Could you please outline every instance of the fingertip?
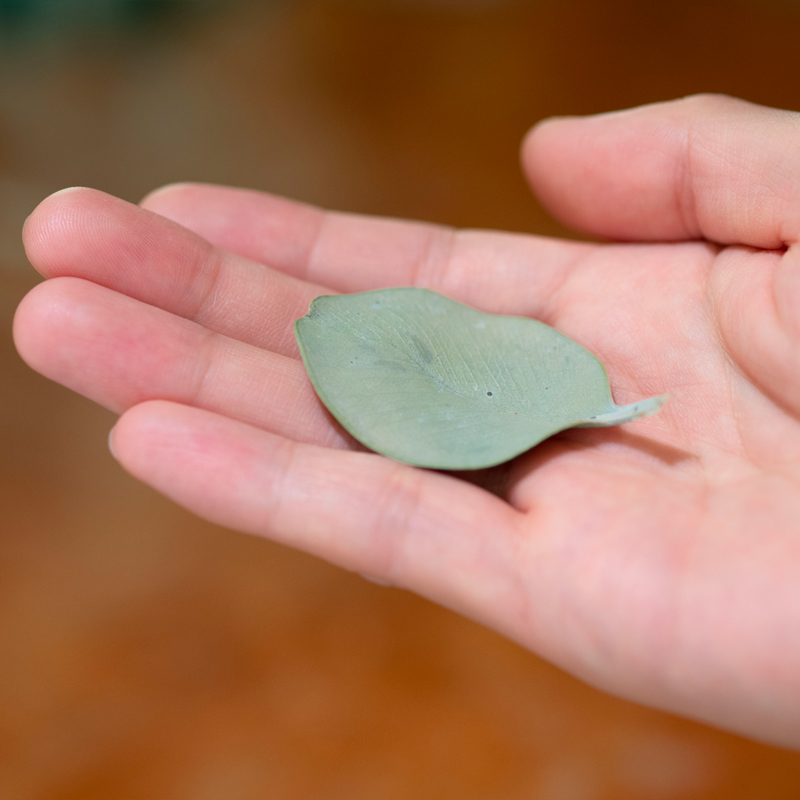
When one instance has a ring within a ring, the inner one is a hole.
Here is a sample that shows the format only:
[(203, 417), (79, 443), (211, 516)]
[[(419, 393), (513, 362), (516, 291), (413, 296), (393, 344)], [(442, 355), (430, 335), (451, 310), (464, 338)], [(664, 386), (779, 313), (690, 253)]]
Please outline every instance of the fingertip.
[(590, 117), (566, 117), (560, 116), (540, 120), (529, 130), (523, 140), (521, 148), (521, 163), (523, 172), (531, 189), (545, 208), (557, 219), (574, 229), (597, 234), (593, 219), (588, 219), (584, 211), (587, 191), (593, 193), (597, 178), (593, 162), (581, 157), (587, 147), (596, 147), (597, 142), (592, 140), (592, 126)]
[(39, 287), (38, 286), (26, 294), (18, 305), (15, 311), (12, 322), (12, 338), (15, 347), (18, 353), (25, 363), (30, 364), (27, 353), (29, 349), (28, 342), (30, 332), (36, 328), (30, 324), (32, 308), (35, 301), (32, 297)]
[(218, 246), (235, 251), (235, 242), (224, 237), (220, 239), (217, 235), (219, 227), (226, 231), (231, 224), (235, 229), (243, 217), (237, 208), (239, 197), (247, 190), (238, 190), (228, 187), (192, 182), (177, 182), (159, 187), (145, 195), (139, 203), (139, 207), (179, 224)]
[(45, 350), (48, 341), (51, 339), (52, 322), (63, 315), (63, 303), (59, 299), (61, 295), (58, 289), (54, 292), (51, 282), (44, 282), (37, 285), (25, 295), (15, 311), (12, 326), (12, 335), (15, 346), (21, 358), (33, 369), (40, 372), (45, 372), (46, 355)]
[(23, 228), (23, 232), (31, 232), (41, 227), (55, 217), (74, 208), (76, 204), (81, 204), (89, 198), (99, 197), (110, 197), (103, 192), (88, 187), (74, 186), (59, 190), (45, 197), (26, 218)]
[(12, 326), (12, 335), (17, 352), (28, 366), (46, 377), (83, 394), (111, 408), (117, 407), (104, 389), (109, 376), (109, 365), (103, 357), (87, 358), (87, 352), (97, 353), (96, 342), (111, 342), (107, 325), (98, 324), (97, 310), (100, 306), (96, 296), (107, 291), (90, 282), (70, 277), (60, 277), (38, 284), (24, 297), (16, 310)]
[(182, 201), (188, 196), (196, 192), (203, 185), (193, 182), (175, 182), (161, 186), (149, 192), (139, 201), (138, 205), (156, 213), (160, 213), (173, 207), (182, 205)]
[(684, 127), (675, 124), (671, 102), (580, 117), (557, 117), (544, 120), (531, 129), (523, 144), (523, 166), (530, 185), (544, 206), (557, 218), (574, 229), (597, 236), (621, 240), (670, 240), (694, 236), (689, 233), (681, 209), (673, 204), (679, 190), (673, 187), (680, 179), (679, 169), (684, 152), (679, 140)]
[(58, 217), (62, 198), (74, 192), (77, 187), (69, 187), (49, 195), (37, 205), (24, 221), (22, 229), (22, 239), (26, 254), (33, 267), (41, 274), (45, 274), (42, 255), (46, 252), (46, 245), (54, 218)]
[(210, 411), (170, 400), (153, 399), (143, 401), (133, 405), (121, 414), (114, 428), (114, 449), (121, 460), (134, 462), (138, 460), (145, 461), (151, 466), (179, 461), (185, 466), (207, 460), (214, 461), (216, 452), (226, 448), (234, 450), (242, 459), (253, 450), (247, 440), (254, 430), (248, 425)]
[(70, 187), (53, 193), (40, 202), (23, 224), (22, 236), (27, 256), (34, 268), (46, 277), (64, 274), (61, 265), (69, 263), (80, 234), (90, 216), (95, 212), (112, 204), (125, 202), (95, 189), (84, 187)]
[(523, 138), (520, 150), (520, 159), (523, 171), (534, 191), (538, 193), (538, 185), (541, 179), (547, 175), (547, 164), (552, 157), (559, 158), (559, 147), (564, 145), (565, 138), (577, 121), (579, 125), (583, 118), (568, 116), (557, 116), (543, 119), (534, 124), (527, 132)]
[(569, 115), (558, 115), (541, 119), (534, 124), (527, 132), (523, 138), (521, 150), (523, 158), (532, 150), (538, 147), (542, 139), (546, 142), (548, 137), (566, 125), (574, 124), (577, 120), (579, 122), (586, 118)]
[(113, 448), (115, 457), (127, 472), (178, 502), (211, 519), (217, 519), (225, 525), (226, 506), (240, 495), (244, 498), (251, 497), (253, 484), (262, 491), (261, 474), (272, 469), (270, 462), (277, 442), (284, 442), (278, 437), (255, 429), (248, 425), (208, 411), (166, 400), (147, 400), (131, 407), (120, 416), (113, 430)]
[(179, 420), (182, 406), (168, 401), (160, 400), (147, 400), (131, 407), (121, 414), (109, 435), (109, 446), (115, 459), (121, 463), (127, 471), (139, 478), (144, 477), (146, 464), (150, 469), (153, 464), (163, 463), (163, 458), (159, 457), (156, 451), (169, 447), (180, 427)]

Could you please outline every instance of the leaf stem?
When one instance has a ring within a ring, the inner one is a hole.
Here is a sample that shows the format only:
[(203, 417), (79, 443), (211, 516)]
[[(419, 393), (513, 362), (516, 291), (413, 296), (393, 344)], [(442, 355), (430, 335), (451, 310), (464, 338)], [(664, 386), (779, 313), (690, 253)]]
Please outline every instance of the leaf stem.
[(592, 417), (574, 426), (583, 428), (615, 426), (636, 420), (657, 413), (670, 398), (669, 394), (663, 394), (623, 406), (615, 406), (612, 411)]

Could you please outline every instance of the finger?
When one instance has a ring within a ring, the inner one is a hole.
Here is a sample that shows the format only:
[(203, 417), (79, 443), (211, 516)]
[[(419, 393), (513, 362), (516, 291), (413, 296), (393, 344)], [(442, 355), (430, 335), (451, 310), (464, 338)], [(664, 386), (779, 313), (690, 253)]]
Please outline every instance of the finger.
[(797, 241), (800, 230), (800, 217), (796, 212), (800, 183), (800, 114), (766, 108), (724, 96), (699, 96), (586, 118), (560, 118), (547, 120), (534, 127), (524, 142), (522, 154), (524, 168), (537, 195), (558, 218), (580, 230), (619, 240), (655, 241), (703, 238), (722, 244), (739, 244), (772, 249)]
[(342, 448), (353, 446), (353, 440), (335, 423), (321, 405), (300, 362), (210, 331), (195, 323), (100, 286), (79, 279), (61, 278), (38, 285), (22, 302), (14, 320), (14, 338), (21, 356), (37, 371), (118, 413), (147, 399), (167, 399), (215, 411), (299, 441)]
[(208, 412), (164, 402), (139, 404), (121, 417), (112, 434), (113, 452), (129, 472), (192, 511), (216, 523), (283, 542), (343, 566), (416, 591), (464, 613), (504, 628), (510, 602), (516, 607), (513, 546), (519, 514), (491, 494), (447, 476), (405, 466), (373, 454), (344, 452), (295, 443)]
[(30, 262), (46, 277), (79, 277), (104, 286), (193, 321), (213, 331), (285, 354), (298, 355), (292, 328), (293, 321), (306, 313), (312, 297), (331, 292), (327, 287), (308, 284), (238, 256), (217, 249), (197, 235), (156, 214), (98, 191), (79, 188), (55, 193), (40, 204), (26, 222), (23, 235)]
[(140, 206), (174, 221), (198, 234), (217, 247), (301, 278), (306, 278), (309, 258), (326, 219), (326, 213), (315, 206), (256, 191), (229, 187), (190, 183), (169, 184), (150, 193), (140, 202)]
[(198, 233), (217, 246), (271, 266), (286, 273), (345, 292), (363, 291), (391, 286), (409, 285), (427, 287), (490, 312), (531, 314), (533, 298), (539, 300), (553, 293), (575, 263), (596, 249), (593, 245), (558, 241), (547, 238), (481, 231), (457, 231), (442, 226), (327, 211), (259, 192), (195, 184), (177, 184), (158, 189), (142, 201), (144, 207), (165, 216)]

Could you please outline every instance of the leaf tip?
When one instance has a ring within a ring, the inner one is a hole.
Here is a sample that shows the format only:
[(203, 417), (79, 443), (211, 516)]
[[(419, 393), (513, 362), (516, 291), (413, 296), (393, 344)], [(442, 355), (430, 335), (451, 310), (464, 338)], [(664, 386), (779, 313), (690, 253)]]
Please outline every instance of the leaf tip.
[(617, 406), (609, 412), (591, 417), (574, 427), (609, 427), (623, 424), (656, 414), (672, 397), (668, 394), (663, 394), (622, 406)]

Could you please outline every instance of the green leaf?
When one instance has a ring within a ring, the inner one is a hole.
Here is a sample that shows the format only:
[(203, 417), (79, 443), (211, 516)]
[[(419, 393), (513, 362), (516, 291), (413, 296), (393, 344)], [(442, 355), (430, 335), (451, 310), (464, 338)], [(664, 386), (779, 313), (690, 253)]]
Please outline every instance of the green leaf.
[(369, 448), (396, 460), (423, 467), (462, 470), (483, 468), (507, 461), (557, 432), (572, 427), (602, 427), (621, 424), (659, 411), (668, 396), (658, 396), (626, 406), (615, 406), (604, 367), (592, 353), (545, 324), (531, 319), (482, 313), (433, 292), (415, 288), (395, 288), (357, 294), (317, 297), (306, 316), (295, 322), (295, 332), (304, 364), (322, 402), (347, 431)]

